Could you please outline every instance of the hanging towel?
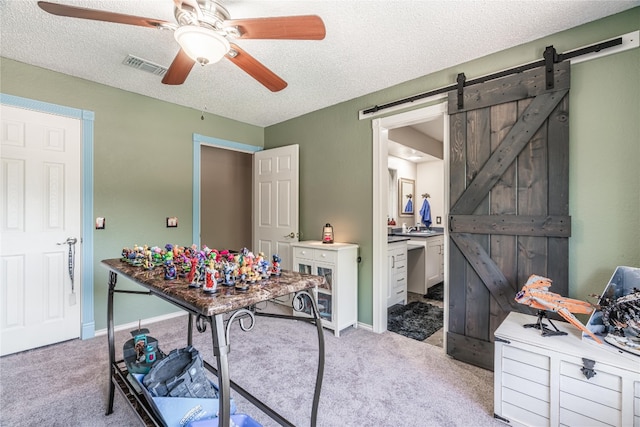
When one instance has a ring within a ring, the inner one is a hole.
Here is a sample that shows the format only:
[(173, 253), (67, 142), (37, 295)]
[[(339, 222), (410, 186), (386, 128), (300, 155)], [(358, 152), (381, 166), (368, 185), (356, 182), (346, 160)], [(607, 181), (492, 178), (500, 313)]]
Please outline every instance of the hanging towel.
[(431, 219), (430, 205), (427, 199), (425, 197), (422, 207), (420, 211), (421, 222), (427, 227), (430, 227), (432, 222)]
[(413, 213), (412, 199), (410, 197), (405, 207), (404, 212), (407, 213)]

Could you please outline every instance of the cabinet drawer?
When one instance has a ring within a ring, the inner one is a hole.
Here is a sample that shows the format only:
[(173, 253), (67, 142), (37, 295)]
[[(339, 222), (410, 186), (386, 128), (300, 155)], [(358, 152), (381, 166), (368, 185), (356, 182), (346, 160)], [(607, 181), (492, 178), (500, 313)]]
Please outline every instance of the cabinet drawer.
[(406, 279), (405, 277), (401, 277), (397, 276), (395, 282), (392, 283), (393, 289), (396, 290), (400, 289), (403, 290), (406, 288)]
[(326, 250), (316, 249), (317, 250), (313, 250), (313, 256), (316, 261), (328, 262), (335, 263), (335, 262), (337, 258), (337, 253), (334, 251), (330, 251)]
[(407, 255), (406, 251), (402, 251), (398, 250), (399, 251), (394, 251), (393, 255), (395, 256), (396, 262), (401, 262), (399, 261), (405, 262), (407, 257)]
[(294, 247), (293, 249), (293, 253), (294, 257), (298, 258), (313, 259), (313, 254), (314, 250), (309, 248), (301, 247)]

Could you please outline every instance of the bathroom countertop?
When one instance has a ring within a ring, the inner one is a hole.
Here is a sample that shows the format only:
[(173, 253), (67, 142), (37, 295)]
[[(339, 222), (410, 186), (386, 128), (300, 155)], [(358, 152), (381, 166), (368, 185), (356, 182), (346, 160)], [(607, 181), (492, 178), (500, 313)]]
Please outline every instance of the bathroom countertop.
[(407, 235), (401, 236), (393, 235), (388, 235), (388, 243), (393, 243), (398, 242), (411, 240), (409, 239), (412, 238)]
[(407, 237), (411, 239), (422, 238), (428, 238), (438, 236), (444, 236), (444, 231), (439, 230), (435, 230), (429, 233), (417, 232), (412, 232), (404, 233), (401, 231), (394, 232), (388, 237)]

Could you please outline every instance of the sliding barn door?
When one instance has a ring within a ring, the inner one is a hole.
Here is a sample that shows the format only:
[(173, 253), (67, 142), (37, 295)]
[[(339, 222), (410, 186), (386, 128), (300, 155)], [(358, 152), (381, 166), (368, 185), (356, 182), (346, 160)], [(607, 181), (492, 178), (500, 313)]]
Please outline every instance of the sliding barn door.
[(514, 302), (515, 295), (532, 273), (553, 279), (552, 291), (567, 296), (568, 282), (568, 238), (570, 234), (570, 220), (568, 208), (569, 101), (570, 71), (568, 63), (555, 64), (552, 87), (545, 80), (545, 68), (535, 69), (464, 88), (461, 109), (457, 91), (449, 92), (450, 132), (450, 194), (449, 321), (447, 337), (447, 353), (455, 358), (488, 369), (493, 369), (493, 333), (510, 311), (530, 312), (529, 308)]

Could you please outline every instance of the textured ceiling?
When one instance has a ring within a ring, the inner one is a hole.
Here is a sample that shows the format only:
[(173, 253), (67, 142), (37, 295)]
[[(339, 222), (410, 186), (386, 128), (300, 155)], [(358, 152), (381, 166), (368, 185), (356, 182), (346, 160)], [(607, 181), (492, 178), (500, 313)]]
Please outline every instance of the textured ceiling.
[[(238, 45), (288, 82), (288, 88), (273, 94), (227, 60), (204, 67), (196, 65), (182, 86), (161, 85), (161, 77), (122, 65), (128, 53), (168, 68), (179, 48), (171, 32), (134, 26), (53, 16), (40, 9), (35, 0), (0, 0), (0, 56), (196, 109), (259, 126), (267, 126), (382, 89), (476, 58), (542, 37), (640, 5), (640, 0), (626, 1), (541, 0), (529, 1), (384, 0), (290, 1), (228, 0), (224, 2), (232, 18), (241, 18), (317, 14), (324, 20), (327, 34), (323, 41), (237, 40)], [(159, 19), (174, 22), (172, 0), (55, 0), (61, 3)]]

